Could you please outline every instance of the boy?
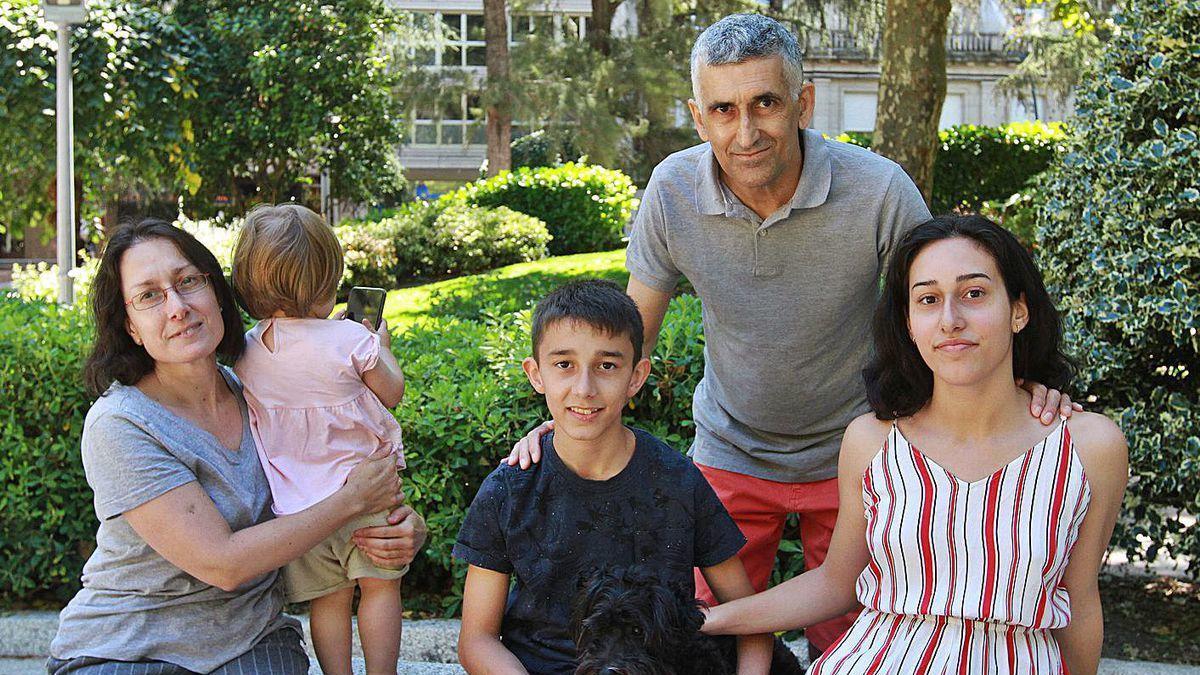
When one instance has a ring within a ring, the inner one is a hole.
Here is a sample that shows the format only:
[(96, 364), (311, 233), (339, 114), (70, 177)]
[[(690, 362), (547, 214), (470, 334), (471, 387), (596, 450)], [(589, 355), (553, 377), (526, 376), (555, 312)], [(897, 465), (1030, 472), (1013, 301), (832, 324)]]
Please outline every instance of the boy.
[[(693, 592), (693, 568), (697, 566), (721, 602), (752, 594), (751, 584), (736, 554), (746, 541), (700, 473), (687, 459), (646, 432), (623, 426), (620, 413), (646, 380), (651, 364), (641, 353), (643, 326), (635, 303), (611, 282), (585, 281), (565, 285), (544, 298), (534, 312), (532, 333), (533, 355), (522, 362), (532, 386), (545, 397), (556, 427), (542, 439), (543, 461), (529, 471), (502, 464), (483, 482), (459, 533), (453, 556), (470, 564), (465, 585), (458, 657), (469, 673), (573, 673), (576, 647), (567, 629), (580, 575), (593, 567), (647, 564)], [(768, 672), (773, 644), (770, 635), (745, 637), (738, 643), (739, 673)], [(510, 592), (510, 575), (517, 578)]]

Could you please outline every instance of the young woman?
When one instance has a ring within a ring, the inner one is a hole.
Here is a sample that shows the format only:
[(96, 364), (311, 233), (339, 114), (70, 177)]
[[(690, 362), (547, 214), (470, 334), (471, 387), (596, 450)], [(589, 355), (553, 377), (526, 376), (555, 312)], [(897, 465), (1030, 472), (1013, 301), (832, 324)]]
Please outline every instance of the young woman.
[(873, 413), (856, 419), (845, 433), (839, 461), (840, 512), (825, 564), (763, 593), (711, 608), (703, 630), (713, 634), (750, 634), (802, 627), (865, 605), (852, 627), (813, 665), (810, 675), (834, 673), (1096, 673), (1104, 629), (1096, 577), (1121, 504), (1128, 473), (1127, 448), (1121, 431), (1104, 416), (1079, 412), (1049, 431), (1028, 414), (1030, 396), (1017, 382), (1028, 378), (1058, 389), (1067, 385), (1073, 369), (1061, 350), (1062, 326), (1030, 255), (1010, 233), (979, 216), (944, 216), (918, 226), (905, 236), (893, 254), (874, 324), (875, 360), (864, 372)]

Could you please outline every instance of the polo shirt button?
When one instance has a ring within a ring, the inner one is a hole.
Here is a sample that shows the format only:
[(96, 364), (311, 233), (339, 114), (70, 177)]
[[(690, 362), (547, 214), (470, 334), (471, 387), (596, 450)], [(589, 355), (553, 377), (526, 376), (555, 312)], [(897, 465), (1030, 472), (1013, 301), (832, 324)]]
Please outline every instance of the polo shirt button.
[(767, 235), (767, 231), (765, 230), (760, 230), (757, 234), (761, 237), (766, 237)]

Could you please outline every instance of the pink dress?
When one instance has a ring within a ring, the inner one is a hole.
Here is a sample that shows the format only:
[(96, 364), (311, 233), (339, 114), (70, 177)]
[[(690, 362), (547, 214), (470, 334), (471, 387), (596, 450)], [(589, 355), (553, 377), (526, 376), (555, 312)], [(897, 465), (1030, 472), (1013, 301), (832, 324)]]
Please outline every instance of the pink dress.
[(1069, 625), (1070, 600), (1061, 580), (1090, 502), (1090, 488), (1064, 421), (1043, 441), (986, 478), (964, 482), (911, 446), (895, 426), (862, 478), (870, 562), (857, 581), (856, 595), (865, 608), (851, 627), (811, 668), (808, 675), (895, 673), (978, 674), (1047, 674), (1067, 671), (1051, 630)]
[[(363, 458), (382, 447), (396, 453), (398, 467), (404, 468), (400, 427), (392, 414), (363, 382), (361, 375), (375, 366), (380, 348), (380, 338), (356, 322), (341, 320), (278, 318), (263, 320), (246, 334), (246, 350), (234, 368), (244, 385), (254, 440), (274, 499), (273, 510), (278, 516), (298, 512), (328, 497), (343, 485), (351, 469)], [(268, 349), (262, 340), (263, 332), (272, 326), (274, 350)]]

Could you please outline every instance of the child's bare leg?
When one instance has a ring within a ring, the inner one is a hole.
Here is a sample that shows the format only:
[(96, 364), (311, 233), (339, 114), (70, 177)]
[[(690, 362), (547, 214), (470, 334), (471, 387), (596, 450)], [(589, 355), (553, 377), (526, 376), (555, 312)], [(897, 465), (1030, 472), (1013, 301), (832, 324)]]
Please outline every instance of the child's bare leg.
[(352, 675), (351, 654), (352, 647), (351, 636), (351, 616), (354, 587), (350, 586), (312, 600), (310, 607), (310, 629), (314, 647), (322, 672), (326, 675)]
[(402, 620), (402, 605), (399, 579), (391, 580), (360, 577), (358, 581), (361, 592), (358, 609), (358, 629), (368, 675), (396, 675), (401, 640)]

